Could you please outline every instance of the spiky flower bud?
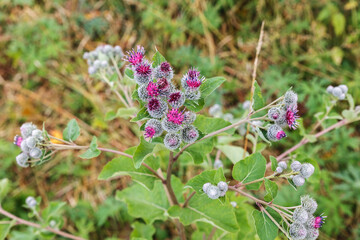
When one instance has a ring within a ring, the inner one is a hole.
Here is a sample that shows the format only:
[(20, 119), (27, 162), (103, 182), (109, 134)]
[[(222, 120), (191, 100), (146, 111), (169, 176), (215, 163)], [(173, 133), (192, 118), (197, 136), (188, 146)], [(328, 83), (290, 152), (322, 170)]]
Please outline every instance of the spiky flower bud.
[(42, 156), (42, 152), (41, 149), (40, 149), (36, 147), (32, 149), (31, 149), (29, 153), (29, 156), (32, 158), (37, 159), (41, 157)]
[(237, 203), (235, 201), (231, 201), (230, 203), (232, 206), (232, 207), (236, 208), (237, 207)]
[(326, 90), (328, 93), (332, 94), (332, 92), (334, 88), (332, 85), (329, 85)]
[(181, 125), (180, 125), (168, 120), (169, 119), (165, 118), (161, 121), (162, 128), (166, 131), (170, 133), (174, 133), (178, 132), (181, 128)]
[(285, 137), (286, 137), (286, 135), (282, 128), (279, 126), (275, 124), (271, 124), (267, 131), (267, 136), (270, 141), (274, 141), (275, 142)]
[(180, 108), (185, 102), (185, 97), (183, 93), (179, 91), (176, 91), (172, 93), (168, 96), (168, 101), (169, 103), (172, 108)]
[(145, 125), (145, 134), (144, 134), (146, 138), (150, 138), (157, 137), (161, 135), (163, 131), (160, 120), (155, 119), (149, 119)]
[(311, 229), (307, 229), (307, 231), (306, 240), (314, 240), (318, 238), (319, 236), (319, 230), (314, 228), (309, 228)]
[(206, 193), (207, 193), (208, 197), (212, 199), (216, 199), (219, 198), (220, 194), (220, 191), (218, 187), (216, 186), (210, 185), (212, 186), (209, 186)]
[(27, 145), (25, 140), (21, 142), (20, 147), (23, 152), (27, 153), (31, 150), (30, 149)]
[(297, 104), (298, 97), (297, 95), (294, 91), (290, 90), (286, 92), (284, 98), (284, 103), (286, 108), (290, 107), (298, 105)]
[(287, 170), (287, 163), (284, 161), (282, 161), (278, 163), (278, 166), (285, 170), (286, 168)]
[(158, 87), (156, 83), (150, 81), (146, 88), (148, 95), (152, 97), (155, 97), (159, 95), (159, 92)]
[(191, 125), (187, 125), (182, 129), (180, 134), (182, 139), (185, 143), (192, 143), (196, 141), (198, 139), (199, 135), (198, 131), (195, 127)]
[(268, 112), (268, 118), (273, 121), (275, 121), (279, 118), (281, 114), (281, 110), (279, 108), (275, 107), (271, 108), (270, 108)]
[(214, 161), (214, 167), (215, 169), (219, 169), (219, 168), (223, 167), (223, 162), (220, 160), (218, 159)]
[(228, 189), (228, 184), (226, 182), (220, 181), (217, 185), (218, 189), (219, 187), (220, 192), (220, 196), (225, 196), (226, 193)]
[(169, 63), (167, 62), (162, 62), (159, 66), (154, 69), (153, 73), (153, 77), (157, 79), (166, 78), (167, 80), (171, 80), (173, 77), (173, 70)]
[(305, 183), (305, 179), (301, 176), (299, 175), (297, 175), (292, 178), (293, 183), (297, 186), (301, 186)]
[(220, 117), (222, 114), (222, 108), (219, 104), (215, 104), (209, 108), (209, 114), (214, 117)]
[(151, 117), (156, 118), (162, 118), (167, 111), (168, 109), (168, 105), (164, 102), (158, 99), (154, 98), (151, 98), (153, 99), (150, 99), (147, 105), (147, 109)]
[(159, 92), (161, 96), (167, 96), (171, 93), (174, 88), (173, 84), (172, 84), (169, 79), (168, 81), (166, 78), (162, 78), (157, 81), (157, 83)]
[(211, 183), (205, 183), (202, 188), (203, 192), (207, 193), (208, 188), (211, 186)]
[(308, 219), (308, 214), (306, 210), (301, 207), (300, 208), (296, 208), (293, 214), (293, 220), (300, 223), (305, 223)]
[(346, 85), (343, 84), (338, 86), (342, 91), (342, 93), (346, 94), (348, 91), (348, 87)]
[(189, 111), (188, 111), (184, 113), (184, 119), (183, 123), (186, 124), (192, 124), (196, 119), (196, 113)]
[(285, 108), (279, 108), (280, 112), (280, 114), (276, 120), (275, 121), (276, 124), (283, 128), (287, 126), (288, 126), (286, 115), (287, 111)]
[(343, 93), (341, 88), (339, 87), (334, 87), (332, 91), (332, 93), (334, 96), (339, 98)]
[(131, 64), (129, 65), (135, 66), (139, 64), (143, 61), (145, 55), (145, 51), (144, 47), (140, 46), (137, 46), (137, 50), (132, 49), (132, 51), (128, 51), (127, 54), (127, 55), (124, 60), (129, 62)]
[(27, 145), (29, 149), (31, 149), (35, 147), (37, 143), (37, 139), (36, 141), (35, 137), (31, 137), (33, 136), (29, 137), (25, 140), (26, 144)]
[(35, 208), (37, 204), (37, 202), (35, 198), (31, 196), (27, 197), (25, 201), (26, 205), (30, 208)]
[(279, 174), (283, 172), (284, 169), (279, 166), (280, 167), (277, 167), (275, 171), (277, 172), (275, 173), (279, 173)]
[(302, 207), (309, 213), (313, 215), (316, 210), (318, 205), (316, 201), (312, 198), (310, 196), (306, 195), (307, 196), (302, 196), (301, 199), (301, 203)]
[(314, 172), (314, 170), (315, 170), (313, 165), (309, 163), (305, 163), (303, 164), (302, 165), (300, 171), (301, 176), (305, 178), (309, 178)]
[(299, 161), (295, 161), (293, 162), (292, 162), (290, 166), (292, 170), (296, 172), (299, 171), (300, 171), (302, 165)]
[(27, 138), (27, 137), (31, 136), (33, 130), (37, 129), (37, 128), (34, 124), (27, 122), (29, 123), (24, 123), (20, 128), (21, 133), (23, 138)]
[(167, 148), (171, 150), (175, 150), (179, 147), (181, 143), (181, 139), (179, 134), (173, 133), (169, 133), (165, 136), (164, 140), (164, 144)]
[(29, 156), (25, 153), (24, 152), (20, 153), (16, 158), (16, 161), (19, 166), (25, 168), (29, 166), (29, 164), (27, 162), (29, 158)]
[(16, 135), (14, 138), (14, 142), (13, 142), (16, 146), (20, 147), (23, 140), (24, 139), (20, 136)]
[(311, 214), (308, 212), (308, 218), (305, 222), (304, 225), (307, 229), (311, 229), (315, 227), (313, 227), (315, 222), (315, 217)]
[(189, 89), (187, 90), (185, 90), (185, 95), (186, 99), (192, 100), (196, 100), (200, 99), (201, 95), (200, 91), (195, 89), (196, 90)]
[(142, 85), (140, 86), (139, 86), (138, 90), (138, 94), (139, 98), (143, 101), (147, 101), (152, 97), (148, 94), (147, 85)]
[(135, 81), (140, 85), (143, 85), (149, 83), (152, 77), (152, 69), (150, 64), (148, 61), (144, 61), (140, 63), (135, 67), (134, 76)]
[(36, 129), (32, 131), (32, 138), (33, 136), (36, 140), (41, 141), (43, 140), (43, 132), (41, 130), (37, 129)]
[(300, 240), (305, 239), (306, 235), (307, 235), (307, 231), (305, 227), (301, 223), (295, 222), (294, 223), (290, 225), (289, 233), (293, 240)]

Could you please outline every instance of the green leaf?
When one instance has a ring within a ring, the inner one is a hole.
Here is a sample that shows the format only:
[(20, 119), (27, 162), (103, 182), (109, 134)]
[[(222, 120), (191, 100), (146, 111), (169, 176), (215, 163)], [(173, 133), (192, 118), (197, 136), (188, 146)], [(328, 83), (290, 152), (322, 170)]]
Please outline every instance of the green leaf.
[(235, 232), (239, 230), (239, 227), (232, 207), (228, 204), (224, 204), (217, 200), (213, 200), (209, 198), (206, 194), (200, 194), (196, 193), (191, 199), (187, 208), (182, 208), (179, 206), (172, 206), (169, 210), (169, 215), (175, 218), (179, 218), (181, 222), (185, 225), (189, 225), (195, 222), (199, 221), (208, 223), (223, 231), (228, 232)]
[(198, 100), (186, 100), (184, 104), (185, 107), (189, 110), (194, 112), (198, 112), (203, 109), (203, 108), (205, 104), (204, 100), (205, 99), (201, 98)]
[(147, 111), (146, 107), (142, 107), (144, 108), (140, 109), (136, 116), (136, 118), (135, 116), (132, 120), (131, 118), (131, 122), (135, 122), (147, 119), (150, 119), (151, 117)]
[(297, 186), (293, 183), (292, 179), (289, 178), (287, 179), (291, 187), (292, 186), (295, 190), (296, 192), (297, 190)]
[(278, 165), (277, 159), (275, 157), (271, 156), (270, 155), (271, 167), (272, 171), (275, 171)]
[(192, 145), (185, 150), (185, 152), (189, 153), (191, 156), (195, 164), (201, 164), (206, 157), (206, 154), (210, 153), (213, 150), (214, 144), (215, 139), (213, 137), (201, 141)]
[[(198, 115), (194, 123), (194, 126), (198, 128), (202, 133), (206, 134), (211, 133), (215, 131), (231, 125), (231, 123), (223, 119), (219, 118), (206, 117), (202, 115)], [(226, 131), (224, 132), (231, 134), (235, 133), (234, 132), (234, 128), (233, 128)]]
[(10, 182), (6, 177), (5, 179), (1, 179), (0, 182), (0, 204), (7, 195), (9, 193), (11, 186), (10, 187)]
[(93, 138), (89, 147), (84, 153), (79, 156), (84, 159), (90, 159), (99, 156), (101, 152), (98, 148), (97, 141), (97, 139), (94, 135)]
[(133, 223), (132, 222), (131, 226), (133, 229), (133, 230), (130, 236), (131, 239), (135, 238), (139, 238), (151, 240), (153, 239), (152, 236), (153, 236), (155, 232), (155, 228), (151, 225), (148, 225), (137, 221)]
[(335, 33), (337, 36), (341, 35), (344, 31), (345, 30), (346, 20), (343, 14), (339, 12), (333, 15), (331, 21), (332, 19), (332, 24), (334, 28)]
[(166, 60), (157, 50), (152, 59), (153, 62), (152, 67), (154, 68), (158, 66), (163, 62), (166, 62)]
[(255, 210), (254, 210), (252, 215), (255, 222), (256, 230), (260, 240), (272, 240), (276, 238), (278, 233), (278, 228), (266, 214), (266, 213)]
[[(243, 160), (236, 163), (234, 166), (232, 174), (234, 179), (239, 181), (243, 183), (247, 183), (264, 177), (265, 172), (266, 168), (266, 159), (259, 153), (257, 152), (247, 157)], [(260, 189), (259, 188), (262, 183), (261, 180), (260, 182), (254, 183), (246, 186), (248, 190), (249, 189), (254, 190)]]
[(255, 111), (256, 110), (260, 109), (265, 106), (265, 102), (263, 98), (261, 90), (259, 85), (256, 80), (254, 83), (254, 103), (253, 107)]
[(140, 143), (137, 147), (133, 156), (134, 165), (136, 169), (140, 168), (142, 163), (153, 151), (156, 144), (154, 143), (147, 142), (143, 137), (140, 138)]
[(273, 200), (276, 196), (277, 195), (278, 187), (276, 183), (267, 179), (265, 179), (264, 186), (265, 184), (266, 193), (267, 193), (264, 198), (265, 201), (269, 202)]
[(269, 144), (271, 144), (271, 143), (267, 138), (266, 130), (262, 129), (260, 129), (260, 128), (256, 126), (255, 129), (255, 130), (260, 138), (264, 141)]
[(107, 112), (105, 116), (105, 121), (110, 121), (116, 118), (116, 112), (112, 110), (111, 110)]
[(224, 169), (220, 168), (216, 170), (208, 170), (204, 171), (191, 179), (190, 179), (186, 185), (194, 189), (197, 193), (201, 194), (205, 193), (202, 190), (203, 185), (206, 183), (210, 183), (214, 185), (216, 185), (221, 181), (226, 181), (226, 179), (224, 175), (223, 170)]
[[(235, 164), (239, 161), (243, 159), (244, 155), (244, 150), (242, 147), (227, 145), (218, 145), (217, 148), (222, 151), (221, 152), (225, 154), (227, 158), (229, 158), (233, 164)], [(246, 152), (245, 158), (248, 154)]]
[(0, 240), (5, 240), (10, 231), (11, 227), (15, 225), (16, 221), (17, 220), (13, 220), (8, 224), (0, 224)]
[(354, 100), (351, 94), (346, 94), (348, 102), (349, 102), (349, 110), (354, 110), (355, 109), (355, 105)]
[(131, 79), (134, 79), (134, 73), (132, 69), (128, 68), (126, 68), (124, 72), (127, 77)]
[(117, 110), (116, 117), (120, 117), (121, 118), (127, 119), (135, 114), (137, 110), (137, 108), (133, 107), (129, 108), (120, 108)]
[(201, 97), (204, 99), (208, 96), (220, 86), (221, 86), (222, 83), (226, 81), (227, 80), (223, 77), (218, 77), (220, 76), (216, 77), (215, 77), (207, 79), (202, 83), (200, 87)]
[(346, 109), (342, 111), (342, 116), (343, 114), (344, 118), (350, 121), (354, 120), (356, 117), (357, 116), (354, 110), (346, 110)]
[(317, 141), (317, 139), (315, 135), (311, 134), (305, 134), (304, 137), (311, 143), (313, 143)]
[(66, 128), (64, 129), (63, 134), (63, 139), (67, 141), (74, 141), (79, 137), (80, 133), (80, 128), (76, 120), (74, 119), (73, 119), (69, 121)]
[[(132, 180), (142, 185), (149, 190), (153, 188), (155, 180), (158, 180), (153, 173), (145, 167), (143, 166), (137, 169), (134, 166), (133, 162), (130, 158), (123, 156), (112, 160), (105, 165), (98, 177), (99, 180), (107, 180), (114, 177), (126, 175), (131, 176)], [(154, 161), (158, 161), (158, 159), (154, 157), (153, 159), (149, 157), (148, 165), (154, 169), (158, 169), (158, 166), (154, 166)], [(133, 155), (137, 147), (133, 147), (126, 150), (125, 153)]]

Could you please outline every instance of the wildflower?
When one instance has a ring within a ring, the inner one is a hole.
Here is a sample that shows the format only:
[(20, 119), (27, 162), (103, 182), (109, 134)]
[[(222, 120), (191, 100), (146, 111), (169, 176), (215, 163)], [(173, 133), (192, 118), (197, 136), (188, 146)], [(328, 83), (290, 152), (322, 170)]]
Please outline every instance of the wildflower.
[(178, 125), (181, 125), (184, 120), (184, 116), (182, 112), (179, 112), (179, 110), (175, 108), (171, 109), (167, 115), (167, 119), (171, 122), (172, 122)]
[(168, 110), (168, 108), (167, 104), (160, 100), (155, 98), (151, 98), (153, 99), (150, 99), (147, 105), (147, 109), (151, 117), (156, 118), (162, 118), (167, 110)]
[(152, 97), (149, 94), (148, 89), (147, 91), (148, 86), (144, 85), (140, 85), (142, 86), (139, 86), (138, 90), (138, 94), (139, 98), (143, 101), (147, 101)]
[(16, 146), (20, 147), (21, 144), (23, 140), (24, 139), (20, 136), (16, 135), (14, 138), (14, 142), (13, 142)]
[(299, 171), (300, 171), (302, 164), (298, 161), (294, 161), (290, 166), (292, 170), (296, 172)]
[(293, 183), (297, 186), (301, 186), (305, 183), (305, 179), (301, 176), (299, 175), (297, 175), (292, 178)]
[(219, 198), (220, 194), (220, 189), (216, 186), (211, 185), (211, 187), (210, 185), (207, 189), (207, 192), (206, 192), (209, 198), (214, 199), (215, 199)]
[(211, 185), (211, 183), (205, 183), (202, 188), (205, 193), (207, 192), (207, 190)]
[(272, 120), (272, 121), (276, 121), (280, 116), (281, 114), (281, 110), (278, 108), (274, 107), (270, 109), (269, 108), (268, 114), (268, 118)]
[(189, 111), (188, 111), (184, 113), (184, 119), (183, 123), (186, 124), (192, 124), (196, 119), (196, 113)]
[(185, 102), (185, 98), (183, 93), (179, 91), (178, 91), (171, 93), (168, 98), (168, 101), (171, 107), (176, 108), (178, 108), (182, 106)]
[(28, 197), (27, 197), (25, 201), (26, 205), (30, 208), (35, 208), (35, 207), (37, 204), (37, 202), (35, 198), (31, 196), (30, 196)]
[(300, 171), (300, 175), (305, 178), (309, 178), (314, 172), (314, 167), (313, 165), (309, 163), (304, 163), (306, 164), (302, 164)]
[(282, 168), (283, 170), (287, 169), (287, 165), (285, 161), (282, 161), (278, 163), (278, 166)]
[(133, 48), (132, 51), (127, 51), (127, 55), (124, 60), (129, 62), (131, 66), (136, 66), (142, 62), (144, 58), (145, 54), (145, 50), (144, 47), (141, 46), (137, 46), (136, 52)]
[(149, 83), (146, 89), (147, 90), (147, 94), (152, 97), (157, 96), (159, 95), (159, 91), (157, 86), (158, 85), (152, 82), (149, 82)]
[(21, 150), (26, 153), (28, 153), (30, 150), (31, 149), (27, 146), (26, 141), (22, 141), (20, 145)]
[(23, 138), (25, 138), (29, 137), (32, 133), (33, 130), (37, 129), (35, 125), (31, 123), (24, 123), (20, 128), (21, 133)]
[(188, 125), (182, 129), (180, 134), (183, 141), (187, 143), (192, 143), (196, 141), (198, 139), (199, 135), (198, 131), (197, 130), (194, 126), (190, 125)]
[(168, 80), (171, 80), (173, 77), (173, 70), (172, 68), (168, 62), (162, 62), (159, 66), (155, 68), (153, 74), (154, 78), (159, 79), (164, 78)]
[(307, 229), (307, 231), (306, 240), (314, 240), (318, 238), (319, 236), (319, 231), (318, 229), (310, 228), (311, 229)]
[(280, 167), (277, 167), (275, 171), (277, 172), (275, 173), (279, 173), (279, 174), (283, 172), (284, 169), (279, 166)]
[(295, 222), (294, 223), (290, 225), (289, 233), (293, 240), (300, 240), (305, 239), (306, 235), (307, 235), (307, 231), (305, 227), (301, 223)]
[(178, 149), (181, 143), (180, 135), (175, 133), (169, 133), (165, 136), (164, 140), (164, 144), (169, 150), (173, 150)]
[(275, 142), (287, 136), (280, 126), (273, 124), (268, 128), (267, 132), (267, 136), (270, 141), (274, 141)]
[(31, 149), (29, 153), (29, 156), (34, 159), (39, 159), (42, 155), (42, 153), (41, 149), (40, 149), (36, 147), (32, 149)]
[(316, 212), (317, 206), (318, 206), (316, 201), (312, 198), (307, 195), (306, 196), (302, 196), (301, 199), (301, 204), (304, 209), (310, 214), (314, 214), (315, 210)]
[(214, 167), (215, 169), (219, 169), (219, 168), (223, 167), (223, 162), (220, 160), (218, 159), (214, 161)]
[(147, 139), (148, 138), (152, 139), (151, 138), (160, 136), (162, 134), (163, 130), (161, 126), (161, 122), (159, 120), (155, 119), (150, 119), (150, 121), (149, 119), (145, 125), (145, 131), (144, 135)]
[(322, 226), (325, 222), (325, 220), (326, 216), (323, 216), (322, 215), (315, 217), (314, 222), (314, 223), (313, 227), (317, 229), (321, 227), (322, 227)]
[(220, 181), (217, 185), (218, 189), (219, 187), (220, 192), (220, 196), (225, 196), (226, 193), (228, 189), (228, 184), (226, 182)]
[(144, 61), (136, 65), (134, 73), (134, 78), (136, 82), (140, 85), (146, 84), (151, 80), (151, 76), (152, 70), (150, 63), (148, 61)]
[(29, 164), (27, 162), (29, 158), (28, 154), (23, 152), (21, 153), (16, 157), (16, 161), (19, 166), (25, 168), (29, 166)]
[(186, 90), (184, 91), (193, 90), (193, 91), (198, 90), (198, 89), (205, 79), (204, 77), (200, 78), (200, 72), (193, 68), (191, 68), (183, 77), (181, 81), (182, 85), (182, 87)]
[(40, 141), (43, 140), (43, 132), (41, 130), (37, 129), (36, 129), (32, 131), (32, 138), (33, 136), (36, 140)]
[(157, 81), (158, 88), (160, 95), (165, 96), (169, 95), (173, 88), (172, 84), (165, 78), (162, 78)]
[(37, 143), (37, 141), (34, 137), (30, 136), (32, 137), (29, 137), (25, 140), (27, 147), (31, 149), (35, 147)]
[(286, 92), (284, 98), (284, 102), (286, 109), (290, 107), (296, 106), (297, 104), (298, 97), (296, 93), (294, 91), (290, 90)]
[(297, 113), (298, 113), (297, 107), (295, 106), (291, 106), (293, 107), (288, 107), (287, 111), (286, 112), (286, 120), (289, 127), (289, 128), (294, 130), (298, 127), (298, 123), (297, 120), (299, 117)]
[(185, 90), (185, 97), (190, 100), (196, 100), (200, 99), (201, 95), (200, 91), (195, 89), (187, 89), (189, 90)]
[(179, 131), (181, 129), (181, 125), (175, 123), (169, 120), (168, 118), (164, 118), (161, 123), (162, 124), (162, 128), (166, 131), (170, 133), (174, 133)]
[(303, 224), (304, 223), (308, 220), (308, 214), (306, 210), (301, 207), (300, 208), (296, 208), (293, 214), (293, 220), (295, 221)]

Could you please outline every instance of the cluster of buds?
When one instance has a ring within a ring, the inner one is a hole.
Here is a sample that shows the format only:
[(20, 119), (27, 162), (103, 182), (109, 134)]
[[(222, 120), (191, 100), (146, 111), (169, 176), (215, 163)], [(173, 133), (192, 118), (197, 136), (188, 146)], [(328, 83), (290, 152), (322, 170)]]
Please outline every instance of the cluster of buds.
[(228, 189), (228, 184), (225, 182), (221, 181), (216, 185), (218, 186), (213, 185), (210, 183), (205, 183), (202, 188), (203, 192), (206, 193), (209, 198), (213, 199), (217, 199), (220, 197), (226, 196), (225, 195)]
[(103, 46), (99, 46), (94, 50), (89, 52), (85, 52), (83, 55), (83, 59), (87, 60), (88, 68), (88, 74), (93, 75), (97, 73), (103, 73), (108, 75), (112, 75), (115, 71), (115, 67), (114, 63), (118, 62), (123, 56), (123, 52), (120, 46), (102, 45)]
[(125, 59), (129, 64), (134, 73), (134, 79), (139, 86), (137, 91), (140, 99), (146, 103), (146, 107), (149, 114), (152, 118), (146, 122), (144, 136), (149, 139), (160, 136), (165, 130), (164, 144), (169, 150), (174, 150), (180, 147), (181, 142), (192, 143), (196, 141), (199, 136), (199, 132), (192, 124), (196, 118), (196, 114), (190, 111), (186, 111), (184, 105), (186, 99), (193, 100), (201, 98), (199, 88), (204, 80), (196, 69), (191, 69), (184, 76), (182, 80), (183, 91), (177, 89), (172, 82), (173, 75), (173, 70), (171, 66), (168, 62), (163, 62), (158, 66), (154, 68), (150, 62), (145, 57), (145, 49), (139, 45), (136, 50), (129, 51)]
[(290, 166), (293, 171), (298, 173), (298, 175), (297, 175), (292, 178), (293, 183), (297, 186), (301, 186), (305, 183), (305, 179), (309, 178), (314, 172), (315, 169), (313, 165), (309, 163), (306, 163), (302, 164), (298, 161), (294, 161)]
[(319, 229), (323, 224), (326, 217), (321, 215), (319, 216), (313, 216), (318, 206), (316, 201), (312, 198), (308, 196), (302, 196), (301, 199), (301, 206), (295, 209), (292, 217), (294, 221), (290, 226), (289, 233), (292, 239), (297, 240), (304, 240), (302, 239), (310, 240), (314, 240), (318, 238), (319, 234)]
[(331, 94), (335, 97), (341, 100), (344, 100), (346, 96), (346, 94), (348, 91), (348, 87), (345, 85), (340, 85), (336, 87), (334, 87), (331, 85), (329, 85), (326, 90), (327, 92)]
[(295, 130), (298, 126), (297, 118), (299, 118), (298, 114), (297, 106), (297, 102), (298, 98), (296, 93), (290, 90), (285, 93), (283, 102), (281, 103), (279, 107), (274, 107), (269, 109), (268, 114), (268, 118), (275, 123), (274, 124), (270, 124), (267, 130), (267, 136), (270, 141), (278, 141), (287, 136), (283, 129), (288, 126), (291, 129)]
[(279, 174), (283, 172), (283, 171), (287, 169), (287, 163), (283, 161), (282, 161), (278, 163), (278, 166), (275, 171), (277, 172), (275, 173), (279, 173)]
[(34, 159), (39, 159), (43, 156), (44, 148), (41, 144), (44, 140), (43, 132), (37, 128), (34, 124), (30, 123), (24, 123), (20, 128), (21, 136), (15, 136), (14, 140), (14, 144), (21, 148), (22, 152), (16, 157), (16, 161), (19, 166), (25, 168), (29, 166), (29, 160)]

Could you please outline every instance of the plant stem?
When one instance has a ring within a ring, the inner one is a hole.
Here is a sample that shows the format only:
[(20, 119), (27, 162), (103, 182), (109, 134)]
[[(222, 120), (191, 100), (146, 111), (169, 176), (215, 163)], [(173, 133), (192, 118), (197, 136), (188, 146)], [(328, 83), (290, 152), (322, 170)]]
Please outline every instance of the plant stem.
[(249, 182), (245, 183), (241, 183), (240, 187), (241, 186), (244, 186), (252, 184), (258, 182), (262, 181), (266, 179), (281, 178), (287, 178), (289, 176), (293, 175), (297, 175), (297, 173), (293, 172), (289, 172), (291, 173), (284, 174), (277, 176), (276, 175), (272, 175), (265, 177)]
[(287, 231), (284, 230), (283, 227), (281, 227), (277, 221), (271, 216), (272, 215), (268, 213), (264, 207), (260, 205), (261, 207), (260, 206), (261, 211), (265, 212), (265, 213), (272, 221), (285, 235), (288, 239), (291, 239), (287, 232)]
[(191, 193), (187, 198), (182, 207), (185, 208), (188, 206), (190, 200), (196, 193), (196, 191), (195, 191)]
[(31, 222), (20, 218), (10, 213), (5, 210), (0, 206), (0, 214), (1, 214), (11, 219), (15, 220), (17, 224), (21, 224), (33, 227), (40, 229), (44, 229), (48, 231), (52, 232), (58, 235), (62, 236), (66, 238), (77, 240), (85, 240), (84, 238), (78, 237), (62, 231), (48, 227), (45, 227), (45, 228), (40, 225), (36, 223)]

